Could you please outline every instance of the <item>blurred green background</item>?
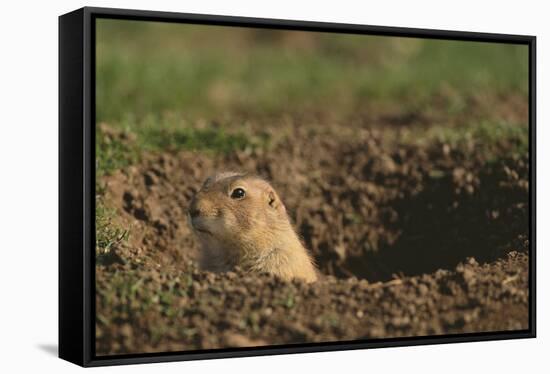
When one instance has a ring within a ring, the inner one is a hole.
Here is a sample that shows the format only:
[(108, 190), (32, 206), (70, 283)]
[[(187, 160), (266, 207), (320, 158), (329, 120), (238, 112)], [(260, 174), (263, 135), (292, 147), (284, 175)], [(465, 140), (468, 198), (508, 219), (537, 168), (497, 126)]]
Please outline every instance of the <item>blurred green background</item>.
[(98, 19), (96, 29), (96, 116), (98, 122), (128, 133), (134, 145), (105, 138), (101, 126), (97, 126), (98, 175), (123, 167), (139, 158), (140, 152), (186, 149), (221, 152), (253, 146), (267, 146), (272, 139), (262, 128), (281, 127), (281, 133), (292, 131), (291, 126), (309, 126), (314, 131), (331, 131), (338, 135), (342, 128), (366, 127), (422, 129), (408, 138), (421, 138), (437, 134), (452, 138), (460, 137), (482, 128), (484, 134), (494, 138), (508, 132), (523, 132), (526, 144), (528, 114), (528, 47), (523, 45), (276, 30), (121, 20)]
[(428, 108), (435, 96), (446, 96), (446, 109), (455, 112), (467, 109), (466, 97), (488, 93), (495, 95), (517, 94), (525, 96), (528, 92), (528, 46), (492, 43), (470, 42), (290, 31), (100, 19), (97, 24), (97, 121), (117, 122), (122, 121), (142, 122), (151, 119), (172, 119), (176, 116), (191, 120), (240, 117), (256, 115), (278, 116), (300, 114), (308, 110), (331, 118), (347, 116), (367, 107), (371, 109), (389, 102), (417, 110)]

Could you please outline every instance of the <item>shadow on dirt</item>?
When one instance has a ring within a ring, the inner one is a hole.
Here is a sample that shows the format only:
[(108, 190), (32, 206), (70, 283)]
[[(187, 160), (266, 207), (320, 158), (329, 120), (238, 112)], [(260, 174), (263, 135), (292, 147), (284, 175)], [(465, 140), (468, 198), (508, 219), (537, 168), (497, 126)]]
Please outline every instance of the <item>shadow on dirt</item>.
[(527, 251), (528, 247), (528, 186), (515, 173), (507, 173), (508, 169), (499, 165), (490, 165), (474, 177), (459, 169), (453, 173), (434, 176), (427, 181), (422, 191), (417, 194), (393, 202), (391, 206), (397, 214), (397, 218), (390, 228), (399, 232), (397, 240), (391, 245), (387, 244), (360, 257), (348, 257), (336, 270), (335, 275), (339, 277), (348, 277), (352, 275), (372, 281), (386, 281), (396, 276), (406, 275), (411, 276), (434, 272), (438, 269), (451, 269), (468, 257), (473, 257), (480, 263), (493, 261), (512, 250)]

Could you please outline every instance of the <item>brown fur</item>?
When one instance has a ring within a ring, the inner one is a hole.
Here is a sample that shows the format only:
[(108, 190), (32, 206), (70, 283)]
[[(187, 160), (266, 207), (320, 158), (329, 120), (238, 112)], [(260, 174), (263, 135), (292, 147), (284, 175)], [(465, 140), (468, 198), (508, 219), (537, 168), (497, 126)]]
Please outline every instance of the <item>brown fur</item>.
[[(258, 273), (271, 273), (285, 280), (297, 278), (310, 282), (316, 281), (318, 277), (316, 268), (311, 257), (302, 244), (291, 224), (284, 205), (271, 185), (259, 177), (230, 172), (225, 172), (213, 176), (207, 179), (190, 204), (189, 215), (191, 225), (201, 244), (200, 264), (203, 269), (218, 272), (229, 271), (237, 265), (248, 271)], [(230, 196), (237, 187), (245, 190), (245, 198), (235, 199)]]

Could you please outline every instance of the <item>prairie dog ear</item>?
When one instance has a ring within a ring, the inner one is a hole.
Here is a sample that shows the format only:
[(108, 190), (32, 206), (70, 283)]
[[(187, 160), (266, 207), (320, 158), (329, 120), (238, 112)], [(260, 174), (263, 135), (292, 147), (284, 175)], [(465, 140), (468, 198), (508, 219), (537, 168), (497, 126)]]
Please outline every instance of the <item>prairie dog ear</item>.
[(285, 209), (284, 205), (275, 191), (271, 188), (269, 188), (268, 193), (268, 203), (270, 207), (278, 211), (283, 211), (284, 213)]

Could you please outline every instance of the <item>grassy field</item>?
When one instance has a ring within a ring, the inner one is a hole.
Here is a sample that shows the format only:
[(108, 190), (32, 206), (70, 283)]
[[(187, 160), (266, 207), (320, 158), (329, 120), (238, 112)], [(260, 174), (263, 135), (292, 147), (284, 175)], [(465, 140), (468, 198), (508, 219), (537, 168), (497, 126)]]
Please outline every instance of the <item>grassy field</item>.
[[(380, 337), (520, 329), (527, 324), (528, 172), (528, 48), (521, 45), (228, 28), (127, 21), (97, 20), (96, 228), (97, 348), (101, 354), (197, 349)], [(255, 171), (271, 180), (282, 197), (296, 229), (315, 258), (322, 275), (330, 277), (310, 287), (242, 273), (219, 275), (198, 270), (193, 261), (199, 249), (186, 222), (186, 205), (202, 181), (215, 170)], [(412, 294), (418, 306), (410, 309)]]
[[(474, 126), (481, 122), (492, 122), (496, 127), (509, 120), (499, 107), (513, 101), (525, 101), (528, 93), (528, 59), (527, 46), (355, 35), (261, 30), (125, 21), (99, 20), (97, 27), (97, 120), (133, 132), (139, 137), (139, 146), (160, 150), (167, 148), (203, 148), (223, 151), (248, 145), (247, 137), (253, 136), (245, 125), (250, 122), (277, 123), (289, 118), (302, 120), (301, 126), (320, 126), (333, 121), (346, 126), (358, 120), (375, 115), (396, 118), (432, 115), (447, 122), (452, 118), (459, 119), (462, 125)], [(513, 120), (525, 122), (524, 116)]]
[(277, 31), (198, 26), (101, 20), (97, 27), (98, 83), (97, 87), (98, 121), (147, 121), (150, 117), (172, 121), (177, 118), (213, 120), (242, 113), (277, 116), (300, 113), (306, 110), (325, 111), (327, 115), (349, 116), (366, 105), (370, 108), (384, 103), (397, 101), (407, 109), (421, 110), (430, 107), (434, 96), (445, 95), (448, 101), (447, 110), (454, 112), (466, 110), (464, 97), (515, 93), (527, 95), (528, 46), (450, 41)]

